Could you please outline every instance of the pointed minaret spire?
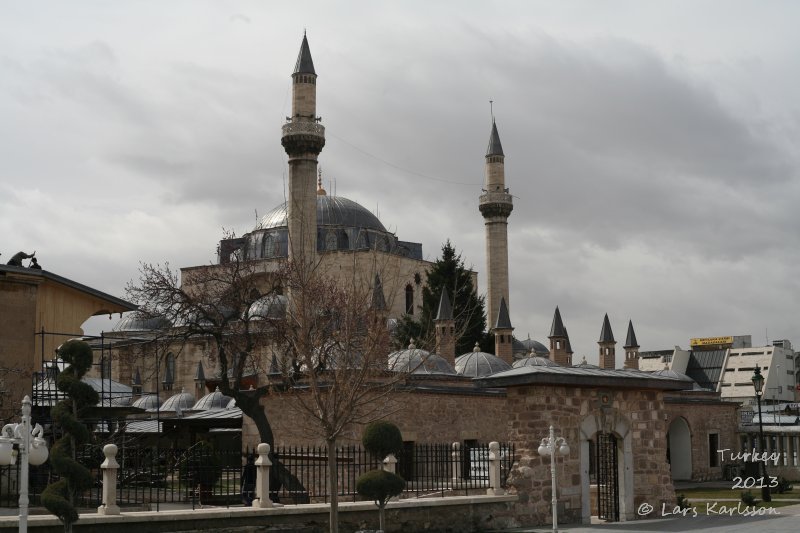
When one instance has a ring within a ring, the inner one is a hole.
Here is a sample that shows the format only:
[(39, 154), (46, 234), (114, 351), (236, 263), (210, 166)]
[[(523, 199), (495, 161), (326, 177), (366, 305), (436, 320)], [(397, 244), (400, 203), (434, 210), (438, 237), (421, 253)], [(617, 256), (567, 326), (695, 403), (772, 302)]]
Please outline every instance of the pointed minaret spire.
[(486, 156), (504, 156), (504, 155), (496, 124), (493, 118), (492, 124), (492, 128), (491, 132), (488, 146)]
[(513, 328), (510, 321), (509, 312), (504, 298), (500, 297), (499, 308), (493, 332), (495, 336), (495, 355), (509, 364), (513, 364), (514, 360), (513, 355)]
[(504, 299), (510, 309), (508, 262), (508, 219), (513, 209), (513, 199), (505, 185), (504, 170), (504, 155), (497, 128), (496, 122), (492, 116), (492, 124), (489, 142), (485, 159), (485, 182), (483, 192), (479, 198), (479, 209), (484, 219), (487, 262), (487, 317), (491, 320), (497, 316), (499, 302)]
[(304, 30), (304, 34), (297, 60), (294, 72), (294, 74), (311, 74), (316, 75), (307, 38)]
[(435, 352), (446, 360), (451, 366), (455, 366), (455, 323), (453, 317), (453, 310), (446, 290), (442, 289), (437, 315), (434, 320), (436, 345)]
[(626, 355), (624, 364), (624, 368), (635, 369), (639, 370), (639, 350), (640, 346), (638, 344), (632, 323), (630, 319), (624, 347)]
[(563, 366), (571, 366), (570, 346), (567, 331), (563, 324), (561, 315), (558, 305), (555, 310), (549, 338), (550, 342), (550, 352), (549, 357), (551, 361)]
[(599, 365), (601, 369), (613, 369), (616, 367), (615, 358), (615, 348), (616, 342), (614, 338), (609, 319), (606, 313), (601, 330), (599, 342)]

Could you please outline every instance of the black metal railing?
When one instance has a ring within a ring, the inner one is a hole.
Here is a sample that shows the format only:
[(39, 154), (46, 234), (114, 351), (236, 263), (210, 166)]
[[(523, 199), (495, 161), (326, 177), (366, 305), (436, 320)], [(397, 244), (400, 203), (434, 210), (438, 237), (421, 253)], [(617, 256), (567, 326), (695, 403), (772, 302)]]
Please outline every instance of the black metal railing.
[[(247, 455), (254, 458), (249, 451), (211, 449), (202, 443), (185, 449), (120, 445), (116, 458), (119, 465), (117, 475), (117, 501), (120, 506), (131, 509), (158, 510), (160, 504), (179, 504), (193, 508), (204, 505), (226, 506), (243, 504), (243, 491), (252, 491), (254, 478), (243, 484), (242, 477)], [(452, 444), (409, 444), (397, 458), (396, 470), (407, 482), (402, 498), (434, 497), (482, 493), (489, 485), (489, 444), (476, 444), (459, 448), (454, 456)], [(271, 499), (286, 504), (327, 502), (330, 498), (326, 447), (282, 446), (274, 449), (271, 482)], [(340, 446), (336, 452), (338, 483), (337, 492), (341, 501), (357, 501), (361, 499), (356, 492), (356, 481), (361, 474), (381, 467), (383, 462), (358, 446)], [(102, 470), (100, 466), (104, 458), (101, 445), (87, 445), (80, 450), (78, 461), (91, 470), (94, 486), (80, 495), (78, 506), (85, 509), (97, 508), (102, 502)], [(0, 507), (16, 507), (18, 499), (19, 464), (0, 468)], [(48, 483), (57, 479), (47, 464), (31, 468), (30, 497), (31, 505), (40, 505), (40, 493)], [(501, 483), (503, 487), (514, 460), (514, 445), (502, 444), (500, 448), (501, 464)]]

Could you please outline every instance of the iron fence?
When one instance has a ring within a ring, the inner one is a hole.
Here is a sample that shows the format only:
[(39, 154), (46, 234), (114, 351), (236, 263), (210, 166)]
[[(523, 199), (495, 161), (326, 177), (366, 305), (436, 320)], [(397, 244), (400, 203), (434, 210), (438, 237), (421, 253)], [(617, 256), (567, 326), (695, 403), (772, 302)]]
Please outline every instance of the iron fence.
[[(117, 502), (122, 507), (158, 510), (160, 504), (179, 504), (193, 508), (204, 505), (224, 506), (239, 505), (253, 496), (255, 477), (247, 474), (246, 457), (254, 458), (250, 452), (243, 454), (238, 450), (217, 450), (201, 443), (186, 449), (120, 446), (116, 458), (119, 465), (117, 476)], [(396, 472), (407, 481), (401, 498), (432, 497), (481, 493), (489, 486), (489, 449), (487, 443), (462, 447), (454, 452), (451, 444), (414, 444), (406, 447), (397, 457)], [(327, 472), (327, 448), (286, 446), (275, 448), (272, 460), (271, 483), (271, 499), (286, 504), (328, 502), (331, 494)], [(337, 493), (342, 501), (357, 501), (361, 499), (356, 492), (356, 481), (361, 474), (381, 467), (383, 462), (358, 446), (343, 446), (336, 449), (338, 481)], [(77, 460), (91, 471), (95, 484), (80, 495), (78, 506), (85, 509), (97, 508), (102, 502), (102, 470), (100, 466), (104, 458), (101, 445), (87, 445), (80, 450)], [(0, 468), (0, 507), (17, 507), (19, 464)], [(57, 479), (47, 464), (31, 468), (30, 497), (31, 505), (40, 505), (40, 494), (47, 484)], [(514, 445), (502, 444), (500, 448), (501, 460), (501, 483), (503, 487), (514, 458)]]

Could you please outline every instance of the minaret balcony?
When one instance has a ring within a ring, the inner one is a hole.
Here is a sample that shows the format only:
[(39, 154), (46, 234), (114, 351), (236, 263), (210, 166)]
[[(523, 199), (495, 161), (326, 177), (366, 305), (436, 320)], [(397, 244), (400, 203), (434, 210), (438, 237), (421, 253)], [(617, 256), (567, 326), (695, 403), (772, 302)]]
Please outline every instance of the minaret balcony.
[(295, 154), (307, 152), (320, 153), (325, 144), (325, 127), (316, 121), (291, 121), (282, 126), (282, 137), (281, 142), (288, 154)]
[(512, 195), (506, 192), (498, 192), (486, 192), (479, 196), (479, 210), (484, 217), (508, 217), (513, 209), (513, 199)]

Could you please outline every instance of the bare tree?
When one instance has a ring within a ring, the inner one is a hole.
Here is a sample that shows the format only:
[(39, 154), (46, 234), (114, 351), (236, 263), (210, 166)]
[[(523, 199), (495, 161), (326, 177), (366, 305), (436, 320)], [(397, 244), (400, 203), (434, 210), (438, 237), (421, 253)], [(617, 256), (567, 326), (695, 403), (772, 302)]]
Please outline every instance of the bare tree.
[(285, 320), (275, 325), (274, 338), (276, 346), (280, 346), (285, 356), (281, 364), (286, 391), (293, 395), (293, 408), (299, 412), (297, 419), (309, 433), (323, 437), (327, 447), (328, 478), (331, 498), (330, 517), (330, 532), (338, 531), (338, 481), (336, 455), (337, 441), (347, 428), (382, 418), (394, 411), (391, 391), (398, 382), (405, 379), (405, 374), (388, 371), (387, 356), (390, 350), (390, 336), (386, 323), (386, 307), (378, 274), (371, 286), (360, 283), (355, 276), (348, 282), (320, 273), (319, 269), (307, 268), (297, 265), (287, 265), (282, 274), (290, 296)]
[(219, 386), (222, 393), (235, 399), (242, 412), (253, 420), (258, 430), (261, 441), (274, 445), (273, 429), (259, 400), (268, 393), (269, 385), (266, 381), (260, 382), (258, 387), (248, 390), (241, 386), (244, 375), (265, 374), (265, 363), (270, 341), (270, 325), (282, 303), (279, 277), (259, 268), (256, 263), (236, 259), (224, 264), (204, 266), (185, 271), (183, 280), (167, 265), (144, 264), (140, 265), (140, 280), (129, 283), (126, 289), (128, 298), (139, 307), (138, 313), (144, 318), (164, 318), (167, 325), (151, 342), (159, 353), (170, 347), (180, 351), (189, 339), (202, 340), (208, 351), (208, 355), (217, 363), (219, 370)]

